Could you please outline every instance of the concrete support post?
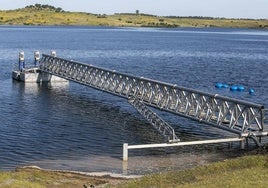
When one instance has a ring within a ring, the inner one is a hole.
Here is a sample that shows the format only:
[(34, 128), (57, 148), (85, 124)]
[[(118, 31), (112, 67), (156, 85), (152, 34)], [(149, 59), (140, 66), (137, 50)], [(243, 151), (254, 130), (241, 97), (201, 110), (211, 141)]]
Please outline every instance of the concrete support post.
[(124, 143), (123, 146), (123, 161), (127, 161), (128, 159), (128, 143)]

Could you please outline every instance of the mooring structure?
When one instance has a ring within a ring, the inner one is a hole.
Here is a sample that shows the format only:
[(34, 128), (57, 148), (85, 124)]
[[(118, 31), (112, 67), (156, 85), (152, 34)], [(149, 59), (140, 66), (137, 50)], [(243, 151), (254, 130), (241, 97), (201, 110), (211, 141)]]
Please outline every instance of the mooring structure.
[[(130, 74), (126, 74), (92, 65), (56, 57), (56, 55), (49, 55), (43, 54), (38, 66), (38, 70), (42, 73), (44, 73), (59, 77), (63, 79), (71, 81), (124, 98), (147, 120), (152, 124), (155, 129), (163, 136), (166, 142), (165, 144), (156, 144), (148, 145), (128, 146), (128, 144), (124, 144), (123, 148), (123, 160), (127, 160), (128, 153), (128, 149), (156, 147), (166, 147), (183, 145), (202, 144), (240, 141), (243, 148), (244, 140), (250, 138), (260, 147), (262, 137), (268, 136), (268, 132), (263, 129), (267, 126), (266, 123), (267, 109), (262, 105), (223, 96), (216, 94), (212, 94), (176, 85), (142, 77), (138, 77)], [(180, 140), (175, 133), (174, 129), (160, 117), (149, 107), (155, 108), (202, 123), (227, 131), (234, 133), (238, 136), (234, 138), (219, 139), (207, 141), (180, 142)]]

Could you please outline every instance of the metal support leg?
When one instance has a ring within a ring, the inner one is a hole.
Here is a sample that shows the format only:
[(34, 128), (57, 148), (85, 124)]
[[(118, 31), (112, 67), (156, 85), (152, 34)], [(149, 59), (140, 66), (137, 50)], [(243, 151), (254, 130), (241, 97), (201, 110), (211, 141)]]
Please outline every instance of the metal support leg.
[(128, 143), (124, 143), (123, 146), (123, 161), (128, 161)]
[(243, 151), (245, 148), (245, 139), (243, 139), (242, 141), (241, 139), (240, 146)]
[(132, 104), (134, 108), (136, 108), (139, 113), (149, 122), (150, 122), (157, 131), (164, 137), (167, 142), (179, 142), (180, 140), (176, 135), (174, 129), (166, 122), (162, 119), (155, 113), (145, 105), (142, 101), (137, 98), (135, 98), (129, 100), (130, 104)]

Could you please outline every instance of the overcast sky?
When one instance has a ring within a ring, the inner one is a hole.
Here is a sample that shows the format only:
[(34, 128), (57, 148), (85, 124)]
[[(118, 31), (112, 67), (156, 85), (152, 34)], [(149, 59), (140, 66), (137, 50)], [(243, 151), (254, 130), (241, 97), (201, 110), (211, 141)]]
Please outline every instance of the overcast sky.
[(75, 11), (92, 13), (101, 14), (128, 13), (135, 13), (136, 10), (138, 10), (142, 13), (152, 14), (162, 16), (206, 16), (215, 17), (238, 18), (259, 18), (268, 19), (268, 0), (94, 0), (96, 1), (90, 0), (0, 0), (0, 10), (6, 10), (20, 8), (37, 3), (42, 4), (48, 4), (57, 7), (59, 7), (66, 11)]

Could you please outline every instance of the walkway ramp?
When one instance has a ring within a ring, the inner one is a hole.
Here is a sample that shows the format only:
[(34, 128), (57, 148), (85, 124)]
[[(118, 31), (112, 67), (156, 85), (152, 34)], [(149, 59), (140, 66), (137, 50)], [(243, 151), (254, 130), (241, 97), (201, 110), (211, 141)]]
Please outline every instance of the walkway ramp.
[(261, 139), (256, 139), (268, 135), (264, 128), (266, 126), (264, 123), (267, 110), (261, 105), (236, 99), (226, 97), (215, 94), (215, 95), (159, 81), (117, 72), (113, 70), (106, 69), (95, 66), (73, 61), (47, 55), (42, 55), (39, 67), (41, 71), (100, 90), (129, 100), (134, 98), (138, 100), (138, 104), (143, 103), (141, 104), (147, 105), (184, 117), (213, 126), (236, 134), (240, 137), (252, 138), (258, 145)]

